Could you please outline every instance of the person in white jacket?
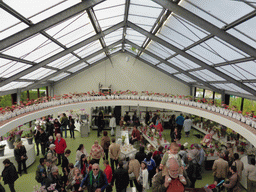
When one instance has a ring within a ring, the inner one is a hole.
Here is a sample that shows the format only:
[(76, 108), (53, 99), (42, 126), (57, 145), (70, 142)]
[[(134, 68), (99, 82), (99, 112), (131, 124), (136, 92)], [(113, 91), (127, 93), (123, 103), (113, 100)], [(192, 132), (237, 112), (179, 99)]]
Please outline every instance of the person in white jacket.
[(184, 128), (185, 136), (188, 137), (192, 126), (192, 120), (188, 118), (190, 117), (186, 116), (183, 126)]
[(116, 127), (116, 119), (113, 113), (111, 120), (110, 118), (109, 126), (111, 129), (111, 136), (114, 136), (115, 135), (115, 131), (114, 130)]
[(142, 161), (141, 164), (140, 172), (139, 176), (137, 180), (138, 180), (138, 183), (140, 183), (142, 187), (142, 192), (146, 192), (149, 189), (148, 176), (147, 164), (146, 163)]

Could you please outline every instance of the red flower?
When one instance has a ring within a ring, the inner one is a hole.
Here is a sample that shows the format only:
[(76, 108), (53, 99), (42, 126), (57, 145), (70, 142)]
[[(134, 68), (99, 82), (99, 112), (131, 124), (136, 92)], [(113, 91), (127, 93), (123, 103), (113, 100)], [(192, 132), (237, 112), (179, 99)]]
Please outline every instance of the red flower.
[(242, 111), (238, 111), (238, 113), (242, 113)]

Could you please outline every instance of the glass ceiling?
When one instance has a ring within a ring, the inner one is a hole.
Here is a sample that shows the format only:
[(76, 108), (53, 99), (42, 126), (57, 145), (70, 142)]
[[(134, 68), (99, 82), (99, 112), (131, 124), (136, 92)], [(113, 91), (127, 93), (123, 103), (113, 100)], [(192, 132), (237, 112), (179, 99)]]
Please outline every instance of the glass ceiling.
[[(19, 87), (23, 90), (37, 82), (48, 83), (57, 82), (74, 74), (109, 57), (114, 53), (126, 51), (135, 56), (169, 73), (193, 86), (202, 86), (208, 89), (215, 89), (224, 90), (231, 93), (240, 93), (256, 96), (256, 65), (255, 54), (249, 51), (256, 47), (256, 4), (250, 1), (240, 1), (218, 0), (211, 1), (199, 0), (181, 0), (176, 3), (182, 13), (184, 9), (199, 17), (188, 20), (178, 13), (169, 11), (160, 5), (157, 0), (105, 0), (87, 1), (75, 0), (71, 1), (65, 0), (49, 0), (41, 1), (37, 0), (17, 1), (5, 0), (0, 2), (0, 23), (0, 91), (15, 90)], [(213, 34), (214, 27), (221, 28), (224, 33), (240, 40), (243, 50), (234, 44), (234, 39)], [(201, 28), (198, 24), (203, 19), (214, 26), (210, 28)], [(73, 7), (79, 4), (84, 4), (93, 10), (78, 10)], [(73, 15), (68, 17), (64, 16), (71, 11)], [(155, 36), (151, 39), (147, 34)], [(196, 79), (203, 80), (199, 84)], [(45, 28), (39, 28), (41, 23)], [(60, 13), (66, 11), (66, 14)]]

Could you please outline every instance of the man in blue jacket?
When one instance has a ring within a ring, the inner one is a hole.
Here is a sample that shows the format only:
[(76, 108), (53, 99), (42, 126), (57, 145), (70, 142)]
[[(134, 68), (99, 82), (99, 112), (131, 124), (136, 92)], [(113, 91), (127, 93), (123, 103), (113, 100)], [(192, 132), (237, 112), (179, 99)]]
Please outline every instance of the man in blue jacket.
[(184, 123), (184, 118), (181, 112), (180, 117), (179, 115), (176, 119), (176, 122), (178, 130), (178, 131), (180, 134)]

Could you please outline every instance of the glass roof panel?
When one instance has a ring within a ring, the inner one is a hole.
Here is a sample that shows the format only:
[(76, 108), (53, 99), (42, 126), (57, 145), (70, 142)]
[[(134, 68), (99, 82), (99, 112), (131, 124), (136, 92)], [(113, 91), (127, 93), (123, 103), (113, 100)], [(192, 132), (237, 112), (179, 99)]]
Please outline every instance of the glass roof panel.
[(117, 41), (122, 39), (123, 30), (122, 28), (120, 29), (115, 31), (105, 36), (104, 39), (107, 46), (109, 46), (111, 44), (115, 42), (117, 42)]
[(97, 40), (93, 42), (75, 51), (73, 51), (81, 57), (84, 58), (101, 49), (102, 49), (102, 47), (99, 41), (100, 40)]
[[(247, 37), (249, 36), (242, 34), (244, 33), (237, 31), (239, 30), (231, 29), (227, 31), (228, 33), (234, 36), (248, 44), (254, 47), (256, 47), (256, 39), (253, 39), (253, 36)], [(251, 28), (254, 26), (250, 26)], [(253, 34), (254, 36), (254, 33)]]
[(180, 55), (179, 55), (167, 61), (170, 62), (172, 64), (173, 64), (184, 70), (192, 69), (200, 67), (200, 66), (191, 61)]
[[(226, 65), (228, 66), (223, 66), (215, 68), (223, 72), (224, 73), (225, 73), (231, 77), (237, 80), (238, 80), (255, 79), (255, 75), (252, 73), (254, 73), (253, 71), (247, 72), (244, 70), (240, 70), (242, 69), (234, 65)], [(254, 69), (255, 71), (255, 66)]]
[(128, 20), (142, 28), (148, 31), (149, 31), (153, 28), (152, 27), (156, 21), (156, 18), (152, 18), (139, 16), (129, 15), (128, 18)]
[(256, 61), (247, 61), (249, 62), (245, 62), (233, 65), (231, 66), (235, 66), (239, 72), (243, 74), (246, 78), (247, 79), (256, 79)]
[(224, 80), (222, 81), (226, 80), (208, 70), (204, 69), (206, 70), (203, 70), (191, 72), (189, 73), (205, 81), (220, 81)]
[(167, 65), (163, 63), (159, 65), (157, 65), (157, 66), (162, 69), (166, 71), (171, 74), (174, 73), (178, 72), (178, 71)]
[(242, 58), (244, 58), (244, 56), (239, 53), (235, 50), (233, 50), (233, 47), (231, 48), (227, 46), (218, 40), (213, 38), (210, 39), (192, 48), (187, 51), (187, 53), (192, 54), (196, 57), (201, 56), (199, 57), (204, 58), (204, 61), (208, 61), (207, 64), (210, 64), (215, 63), (213, 64), (220, 63), (226, 61)]
[[(254, 10), (254, 9), (241, 1), (230, 1), (216, 0), (212, 1), (198, 0), (194, 1), (192, 0), (188, 0), (186, 1), (191, 2), (196, 6), (194, 7), (198, 7), (198, 10), (201, 9), (210, 14), (214, 16), (227, 23), (230, 23), (236, 20), (250, 12)], [(213, 17), (211, 19), (209, 15), (207, 21), (212, 21)], [(204, 18), (206, 17), (201, 17)]]
[(59, 42), (68, 47), (70, 47), (96, 34), (90, 22), (90, 18), (89, 20), (88, 15), (86, 12), (84, 12), (55, 26), (47, 30), (46, 32), (52, 36), (59, 41)]
[(256, 83), (244, 83), (244, 84), (253, 89), (256, 90)]
[(121, 50), (122, 49), (122, 45), (121, 44), (117, 46), (116, 46), (113, 48), (109, 49), (109, 53), (112, 54), (116, 52)]
[[(34, 0), (18, 1), (9, 0), (5, 0), (6, 5), (7, 4), (18, 12), (25, 17), (28, 18), (51, 7), (54, 7), (52, 8), (50, 9), (42, 13), (41, 13), (35, 17), (29, 19), (31, 20), (35, 23), (49, 17), (50, 16), (62, 11), (67, 8), (81, 1), (77, 0), (69, 1), (56, 0), (52, 0), (36, 1), (36, 4)], [(52, 6), (56, 5), (55, 7)]]
[(0, 77), (7, 78), (20, 72), (30, 67), (32, 66), (27, 64), (21, 63), (14, 61), (9, 60), (0, 58)]
[(103, 2), (95, 6), (94, 9), (95, 14), (102, 29), (103, 30), (120, 22), (124, 20), (125, 4), (125, 0), (118, 0), (120, 1), (113, 0), (110, 0)]
[(250, 94), (250, 93), (239, 87), (235, 85), (230, 83), (225, 83), (227, 84), (210, 84), (212, 85), (217, 87), (217, 86), (222, 89), (229, 91), (242, 93), (246, 94)]
[[(256, 27), (255, 25), (256, 21), (256, 17), (254, 17), (246, 21), (235, 27), (235, 29), (239, 30), (240, 31), (246, 35), (250, 37), (255, 41), (256, 39), (256, 32), (255, 34)], [(242, 39), (241, 39), (241, 40), (245, 41)]]
[(25, 87), (33, 83), (31, 82), (18, 82), (14, 81), (12, 82), (7, 84), (1, 87), (0, 86), (0, 91), (4, 91), (20, 88)]
[(179, 45), (178, 48), (183, 48), (188, 46), (201, 39), (202, 38), (206, 37), (208, 33), (194, 25), (189, 22), (188, 22), (176, 15), (172, 14), (166, 22), (164, 26), (162, 28), (159, 35), (161, 34), (161, 35), (165, 37), (167, 41), (176, 46)]
[[(163, 8), (159, 8), (153, 7), (148, 6), (147, 3), (143, 5), (137, 5), (131, 4), (129, 10), (129, 16), (131, 15), (135, 15), (147, 17), (153, 18), (157, 19)], [(148, 0), (147, 2), (149, 2)], [(137, 3), (136, 1), (135, 3)]]
[(59, 59), (55, 60), (55, 61), (48, 64), (46, 65), (49, 66), (54, 67), (60, 69), (64, 68), (64, 67), (68, 66), (73, 63), (79, 60), (79, 59), (71, 54), (68, 54), (64, 56)]
[(166, 58), (171, 56), (176, 53), (171, 50), (158, 43), (154, 41), (151, 41), (149, 45), (147, 46), (147, 50), (148, 50), (160, 57), (164, 59), (166, 59)]
[(92, 64), (96, 62), (105, 57), (106, 57), (105, 53), (100, 53), (102, 54), (99, 54), (96, 56), (86, 61), (89, 63)]
[(44, 68), (40, 68), (20, 78), (21, 79), (26, 79), (35, 80), (39, 80), (57, 71), (55, 70), (53, 70)]
[(152, 7), (158, 8), (162, 8), (162, 6), (158, 4), (153, 1), (143, 0), (131, 0), (131, 4), (146, 5)]
[(80, 64), (68, 70), (70, 72), (74, 73), (78, 71), (83, 68), (88, 66), (88, 64), (87, 64), (83, 62), (83, 63)]
[[(224, 26), (225, 24), (225, 23), (220, 21), (209, 14), (192, 5), (186, 1), (181, 1), (180, 6), (181, 6), (193, 13), (216, 26), (220, 28)], [(203, 3), (203, 2), (205, 3), (209, 1), (200, 0), (199, 1)], [(216, 5), (218, 5), (217, 3)]]
[(18, 43), (11, 47), (5, 50), (1, 52), (5, 53), (5, 54), (35, 62), (39, 62), (50, 57), (51, 56), (63, 50), (63, 49), (42, 35), (39, 34), (25, 40), (21, 43)]
[(54, 81), (57, 81), (66, 77), (70, 75), (71, 74), (66, 73), (62, 73), (58, 75), (48, 80)]
[(156, 64), (160, 62), (156, 59), (144, 53), (140, 56), (140, 57), (145, 60), (155, 65)]
[(196, 81), (186, 75), (182, 74), (178, 74), (174, 76), (179, 77), (177, 78), (181, 79), (186, 82), (194, 82)]
[(127, 28), (127, 29), (126, 33), (127, 31), (126, 39), (127, 39), (136, 44), (139, 46), (143, 46), (142, 45), (146, 38), (147, 37), (138, 32), (130, 28)]
[(1, 24), (0, 29), (0, 40), (1, 40), (9, 36), (13, 35), (13, 34), (26, 28), (27, 27), (29, 27), (26, 24), (22, 23), (16, 18), (7, 12), (0, 8), (0, 16), (1, 14), (0, 21)]

